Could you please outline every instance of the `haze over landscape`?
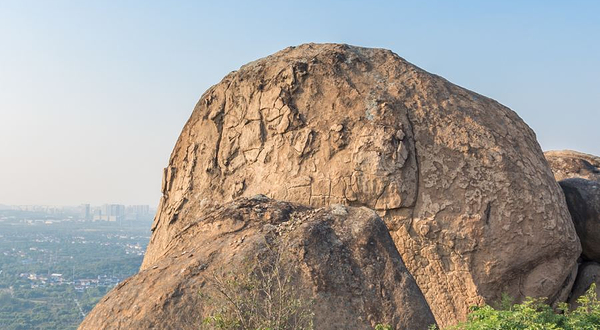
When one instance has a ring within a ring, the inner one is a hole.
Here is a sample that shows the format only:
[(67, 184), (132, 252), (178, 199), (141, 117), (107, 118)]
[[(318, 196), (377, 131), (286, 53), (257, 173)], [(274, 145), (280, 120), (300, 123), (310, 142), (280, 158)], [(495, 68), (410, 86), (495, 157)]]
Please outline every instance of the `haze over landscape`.
[(0, 0), (0, 330), (196, 329), (361, 330), (554, 329), (600, 329), (600, 156), (600, 20), (599, 1), (502, 1), (268, 1), (29, 1)]
[(552, 2), (543, 1), (490, 3), (426, 1), (415, 4), (382, 1), (284, 2), (181, 2), (167, 5), (155, 2), (0, 1), (0, 148), (0, 204), (54, 204), (63, 205), (115, 203), (156, 205), (160, 194), (160, 175), (180, 131), (202, 93), (226, 74), (247, 62), (265, 56), (285, 47), (306, 42), (335, 42), (390, 49), (409, 61), (464, 87), (495, 99), (517, 112), (535, 131), (544, 150), (569, 148), (600, 155), (600, 130), (596, 129), (600, 118), (600, 24), (597, 18), (600, 6), (596, 1)]

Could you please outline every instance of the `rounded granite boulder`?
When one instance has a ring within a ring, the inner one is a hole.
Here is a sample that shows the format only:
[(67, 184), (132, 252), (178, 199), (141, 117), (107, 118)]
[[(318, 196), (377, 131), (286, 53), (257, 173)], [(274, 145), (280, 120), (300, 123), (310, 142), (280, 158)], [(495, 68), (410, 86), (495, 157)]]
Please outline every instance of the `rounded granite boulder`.
[(581, 248), (561, 191), (555, 180), (532, 131), (514, 112), (495, 101), (450, 83), (411, 64), (390, 51), (335, 44), (307, 44), (291, 47), (243, 66), (204, 93), (180, 135), (164, 173), (162, 197), (152, 229), (153, 233), (141, 270), (150, 270), (166, 254), (174, 239), (188, 226), (218, 205), (242, 196), (264, 194), (272, 198), (320, 207), (337, 203), (374, 209), (385, 221), (397, 248), (428, 302), (439, 324), (445, 326), (464, 319), (471, 305), (496, 301), (504, 292), (518, 299), (526, 296), (549, 297), (551, 302), (562, 300), (572, 284)]

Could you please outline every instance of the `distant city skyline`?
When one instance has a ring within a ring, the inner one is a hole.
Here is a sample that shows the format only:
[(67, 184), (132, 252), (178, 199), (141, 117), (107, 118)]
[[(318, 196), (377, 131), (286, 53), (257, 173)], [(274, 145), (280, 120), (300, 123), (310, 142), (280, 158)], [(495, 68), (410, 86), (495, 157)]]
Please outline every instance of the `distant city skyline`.
[(334, 42), (389, 49), (414, 64), (456, 84), (492, 98), (516, 111), (535, 132), (543, 149), (570, 149), (600, 155), (600, 44), (597, 39), (600, 34), (600, 1), (514, 1), (492, 2), (470, 1), (326, 1), (263, 1), (259, 2), (231, 1), (214, 2), (180, 1), (173, 3), (134, 0), (126, 2), (0, 0), (0, 151), (0, 205), (68, 205), (113, 203), (158, 205), (162, 172), (181, 130), (203, 92), (229, 72), (244, 64), (290, 46), (308, 42)]
[(64, 208), (75, 208), (80, 207), (83, 205), (90, 205), (90, 207), (100, 207), (104, 205), (123, 205), (127, 207), (131, 207), (146, 206), (152, 209), (156, 209), (156, 207), (148, 204), (137, 204), (115, 203), (106, 203), (92, 204), (88, 203), (72, 204), (6, 204), (0, 203), (0, 207), (31, 207)]
[[(41, 216), (50, 217), (67, 221), (71, 221), (75, 220), (82, 221), (100, 221), (120, 223), (131, 221), (149, 220), (153, 218), (157, 209), (146, 204), (138, 205), (110, 204), (95, 205), (87, 204), (62, 206), (58, 205), (4, 205), (0, 204), (0, 222), (3, 218), (2, 213), (14, 215), (17, 214), (31, 214), (31, 216)], [(43, 218), (38, 221), (44, 221)]]

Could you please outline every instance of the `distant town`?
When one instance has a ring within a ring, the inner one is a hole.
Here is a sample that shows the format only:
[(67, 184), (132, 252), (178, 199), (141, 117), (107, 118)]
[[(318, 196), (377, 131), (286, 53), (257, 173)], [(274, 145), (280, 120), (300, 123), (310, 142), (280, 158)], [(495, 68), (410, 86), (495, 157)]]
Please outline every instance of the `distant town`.
[(24, 205), (14, 206), (0, 205), (0, 329), (28, 329), (32, 328), (63, 329), (75, 329), (82, 319), (103, 295), (113, 287), (137, 272), (141, 263), (151, 234), (150, 230), (155, 211), (147, 205), (106, 204), (97, 206), (84, 204), (73, 206)]
[(47, 286), (62, 285), (72, 285), (77, 292), (82, 292), (87, 289), (101, 287), (106, 287), (110, 288), (116, 286), (124, 279), (116, 277), (111, 277), (107, 275), (100, 275), (96, 278), (86, 279), (77, 279), (67, 280), (63, 274), (55, 273), (49, 275), (43, 275), (32, 273), (21, 273), (18, 277), (27, 279), (31, 281), (31, 289), (39, 288), (43, 288)]
[[(110, 288), (120, 283), (125, 278), (122, 276), (116, 276), (113, 274), (104, 274), (89, 278), (77, 278), (73, 267), (73, 271), (69, 274), (55, 273), (49, 273), (50, 269), (45, 273), (24, 272), (19, 274), (19, 278), (28, 280), (32, 289), (58, 285), (66, 285), (73, 286), (76, 291), (81, 292), (87, 289), (101, 287), (106, 287)], [(137, 241), (134, 245), (128, 241), (139, 239), (140, 237), (125, 235), (104, 234), (106, 242), (100, 242), (100, 246), (117, 246), (123, 248), (125, 255), (143, 257), (145, 248)], [(52, 256), (52, 251), (42, 248), (30, 247), (28, 250), (24, 251), (13, 248), (8, 251), (3, 251), (2, 254), (7, 257), (11, 256), (20, 257), (21, 264), (25, 265), (42, 262), (43, 256)], [(84, 236), (74, 236), (69, 243), (72, 245), (79, 244), (98, 244), (98, 242), (88, 241)], [(60, 243), (61, 239), (49, 237), (46, 239), (35, 239), (36, 242)], [(117, 239), (117, 242), (111, 243), (111, 239)], [(42, 258), (35, 258), (36, 255)]]
[(111, 204), (105, 204), (98, 206), (92, 206), (89, 204), (82, 204), (78, 206), (59, 206), (37, 205), (0, 205), (0, 221), (19, 220), (29, 223), (34, 223), (34, 222), (50, 224), (63, 221), (103, 221), (121, 223), (135, 221), (148, 221), (152, 219), (156, 210), (148, 205), (133, 205)]

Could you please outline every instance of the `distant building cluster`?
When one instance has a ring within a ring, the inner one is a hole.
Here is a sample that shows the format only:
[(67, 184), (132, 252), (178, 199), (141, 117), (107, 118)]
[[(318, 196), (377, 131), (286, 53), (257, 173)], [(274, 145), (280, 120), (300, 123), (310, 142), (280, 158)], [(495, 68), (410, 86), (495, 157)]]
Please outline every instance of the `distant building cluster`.
[(80, 215), (82, 220), (91, 221), (107, 221), (112, 222), (133, 221), (146, 219), (151, 216), (152, 216), (149, 205), (131, 205), (127, 206), (119, 204), (107, 204), (97, 207), (91, 207), (90, 204), (82, 204)]
[(20, 221), (35, 224), (41, 223), (48, 224), (58, 223), (66, 221), (103, 221), (121, 224), (129, 223), (139, 221), (145, 222), (152, 221), (156, 209), (152, 208), (148, 205), (105, 204), (98, 206), (92, 206), (89, 204), (82, 204), (78, 206), (59, 206), (37, 205), (23, 205), (17, 206), (3, 205), (0, 211), (0, 222), (20, 220)]
[(47, 275), (43, 275), (32, 273), (20, 273), (19, 277), (30, 281), (31, 288), (41, 288), (49, 286), (62, 285), (70, 285), (74, 286), (75, 290), (82, 293), (86, 289), (98, 287), (113, 287), (119, 284), (123, 279), (107, 275), (100, 275), (96, 278), (86, 279), (67, 279), (61, 274), (55, 273)]
[(18, 206), (13, 206), (9, 208), (22, 211), (35, 212), (49, 214), (54, 214), (59, 215), (65, 213), (66, 210), (65, 207), (58, 206), (40, 205), (22, 205)]

